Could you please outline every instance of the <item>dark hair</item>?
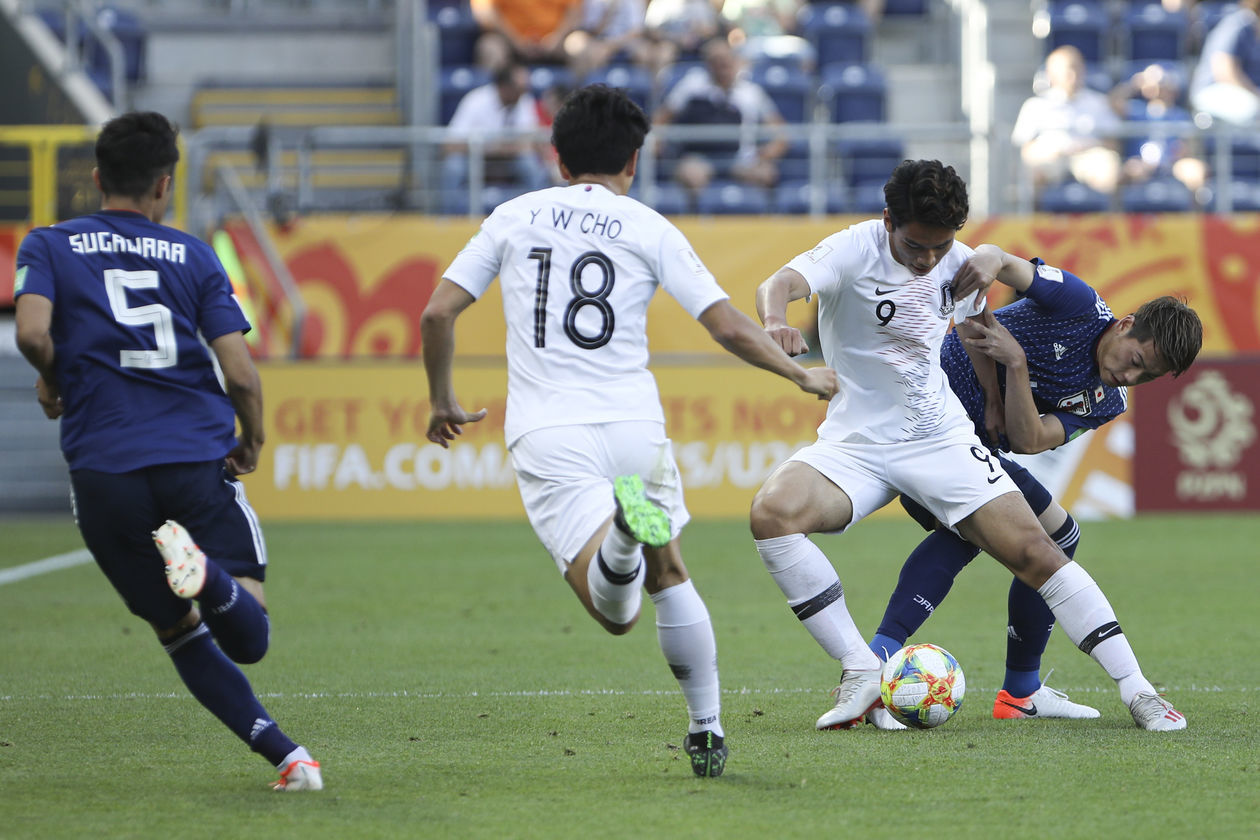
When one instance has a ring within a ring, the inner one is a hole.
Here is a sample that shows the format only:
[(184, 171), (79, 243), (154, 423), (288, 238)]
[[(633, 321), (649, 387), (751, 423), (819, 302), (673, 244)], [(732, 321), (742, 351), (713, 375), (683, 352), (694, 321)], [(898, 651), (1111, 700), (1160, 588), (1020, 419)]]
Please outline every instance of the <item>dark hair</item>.
[(1171, 296), (1163, 296), (1145, 303), (1137, 309), (1129, 336), (1140, 342), (1152, 340), (1156, 350), (1168, 364), (1176, 377), (1191, 366), (1201, 348), (1203, 331), (1200, 319), (1195, 311), (1187, 305), (1185, 301)]
[(172, 174), (179, 159), (179, 152), (176, 140), (177, 128), (164, 116), (155, 112), (129, 112), (107, 122), (96, 139), (95, 154), (102, 192), (107, 195), (141, 199), (161, 177)]
[(896, 167), (884, 187), (886, 207), (894, 229), (913, 221), (936, 227), (959, 230), (966, 224), (969, 208), (966, 184), (952, 167), (935, 160), (905, 160)]
[(552, 140), (561, 162), (573, 176), (588, 174), (616, 174), (622, 171), (635, 151), (640, 148), (650, 127), (648, 119), (640, 107), (621, 88), (611, 88), (602, 84), (591, 84), (573, 91), (566, 99), (554, 118)]
[(501, 87), (513, 82), (516, 74), (521, 70), (525, 69), (525, 65), (514, 59), (509, 59), (496, 68), (492, 75), (492, 82), (497, 86)]

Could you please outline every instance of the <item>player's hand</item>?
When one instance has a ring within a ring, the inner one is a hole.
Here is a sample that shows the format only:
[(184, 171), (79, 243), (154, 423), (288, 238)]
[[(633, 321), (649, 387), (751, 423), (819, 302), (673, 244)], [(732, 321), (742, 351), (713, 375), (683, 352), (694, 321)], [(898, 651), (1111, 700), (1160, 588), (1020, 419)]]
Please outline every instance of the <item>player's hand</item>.
[(50, 385), (41, 376), (37, 378), (35, 386), (38, 401), (47, 419), (58, 419), (64, 412), (64, 407), (58, 390), (55, 385)]
[(809, 348), (800, 330), (794, 327), (783, 325), (784, 326), (766, 327), (765, 331), (784, 351), (788, 356), (798, 356), (809, 352)]
[(447, 407), (434, 407), (431, 413), (426, 436), (428, 440), (445, 448), (449, 448), (449, 442), (462, 433), (462, 426), (466, 424), (481, 421), (487, 414), (487, 409), (484, 408), (474, 413), (468, 413), (457, 404)]
[(955, 300), (962, 300), (978, 290), (983, 296), (994, 283), (1002, 265), (1000, 257), (985, 253), (978, 252), (966, 261), (956, 273), (952, 285), (952, 292)]
[(225, 464), (229, 473), (234, 476), (243, 475), (251, 473), (257, 468), (262, 442), (240, 441), (228, 454), (225, 458)]
[(1026, 356), (1024, 350), (1010, 332), (999, 322), (995, 320), (991, 326), (972, 321), (971, 325), (978, 336), (962, 338), (968, 347), (975, 348), (995, 361), (1008, 367), (1026, 364)]
[(832, 399), (840, 389), (840, 382), (837, 374), (833, 369), (826, 367), (806, 368), (806, 378), (800, 385), (801, 389), (807, 393), (816, 394), (819, 399), (828, 401)]

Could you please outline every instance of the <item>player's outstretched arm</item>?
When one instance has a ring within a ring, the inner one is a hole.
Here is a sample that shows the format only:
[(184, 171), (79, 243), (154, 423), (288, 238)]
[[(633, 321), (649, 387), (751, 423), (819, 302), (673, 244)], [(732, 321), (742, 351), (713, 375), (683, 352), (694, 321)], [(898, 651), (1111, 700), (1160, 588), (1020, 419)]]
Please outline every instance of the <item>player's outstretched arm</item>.
[(954, 298), (960, 300), (975, 291), (987, 292), (995, 279), (1019, 292), (1025, 292), (1034, 280), (1034, 265), (1029, 261), (1010, 254), (995, 245), (985, 244), (976, 248), (973, 256), (965, 262), (955, 275), (953, 286)]
[(963, 347), (971, 362), (985, 398), (984, 412), (984, 425), (987, 441), (991, 446), (998, 446), (1001, 438), (1006, 433), (1005, 422), (1005, 407), (997, 374), (996, 362), (978, 349), (968, 339), (982, 338), (981, 326), (991, 326), (997, 323), (992, 311), (986, 307), (981, 313), (957, 323), (955, 327)]
[(830, 400), (839, 390), (838, 377), (832, 369), (823, 367), (806, 369), (791, 359), (780, 344), (746, 315), (738, 310), (726, 299), (712, 305), (701, 314), (699, 319), (717, 343), (725, 349), (750, 364), (776, 373), (793, 382), (805, 392), (815, 394), (821, 399)]
[(1053, 414), (1041, 415), (1034, 401), (1025, 352), (1009, 331), (994, 318), (992, 324), (981, 323), (979, 319), (968, 319), (967, 329), (971, 337), (960, 332), (964, 346), (975, 361), (977, 355), (982, 355), (1003, 365), (1006, 369), (1006, 388), (1004, 404), (1005, 432), (1012, 451), (1021, 454), (1033, 454), (1051, 449), (1065, 442), (1065, 431), (1060, 421)]
[(475, 298), (463, 288), (444, 278), (433, 293), (420, 319), (423, 359), (428, 381), (431, 410), (426, 438), (446, 449), (450, 441), (462, 432), (462, 425), (481, 420), (487, 413), (486, 408), (470, 414), (459, 405), (453, 386), (454, 326), (459, 314), (474, 302)]
[(757, 312), (767, 334), (790, 356), (803, 355), (809, 349), (799, 329), (789, 326), (786, 320), (786, 309), (789, 302), (807, 297), (811, 290), (803, 275), (794, 269), (783, 267), (757, 288), (755, 300)]
[(46, 416), (50, 419), (56, 419), (64, 412), (54, 373), (55, 348), (50, 332), (53, 309), (52, 300), (39, 294), (28, 293), (19, 296), (16, 305), (16, 342), (18, 349), (39, 374), (36, 384), (37, 398)]
[(265, 438), (261, 381), (254, 365), (242, 332), (237, 331), (220, 336), (209, 342), (224, 376), (225, 390), (232, 404), (241, 428), (238, 443), (225, 459), (228, 469), (235, 475), (248, 474), (256, 468)]

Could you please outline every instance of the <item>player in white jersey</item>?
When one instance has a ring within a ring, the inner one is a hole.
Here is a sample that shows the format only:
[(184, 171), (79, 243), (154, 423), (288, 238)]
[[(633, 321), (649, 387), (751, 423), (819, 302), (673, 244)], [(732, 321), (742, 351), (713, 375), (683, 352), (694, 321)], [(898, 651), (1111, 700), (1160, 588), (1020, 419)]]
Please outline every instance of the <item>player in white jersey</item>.
[(817, 721), (818, 729), (849, 728), (867, 717), (878, 726), (888, 713), (879, 704), (881, 662), (863, 640), (847, 610), (841, 583), (829, 560), (806, 535), (842, 531), (902, 493), (926, 506), (936, 519), (993, 556), (1040, 593), (1074, 643), (1097, 660), (1114, 680), (1137, 725), (1148, 730), (1183, 729), (1186, 719), (1158, 695), (1143, 674), (1105, 596), (1085, 570), (1069, 559), (1047, 534), (1014, 483), (976, 436), (972, 423), (941, 371), (939, 351), (951, 318), (959, 321), (983, 310), (983, 298), (998, 269), (955, 241), (969, 214), (966, 186), (953, 169), (935, 161), (904, 161), (885, 184), (884, 217), (840, 231), (787, 264), (758, 288), (757, 307), (767, 332), (791, 355), (807, 350), (800, 332), (786, 324), (787, 302), (819, 294), (819, 336), (824, 360), (842, 380), (815, 443), (797, 452), (771, 475), (754, 498), (750, 520), (759, 554), (799, 620), (843, 669), (835, 706)]
[(627, 196), (649, 121), (623, 91), (592, 84), (571, 94), (555, 118), (552, 137), (567, 185), (527, 194), (498, 206), (451, 264), (422, 315), (423, 351), (432, 409), (427, 438), (444, 446), (485, 411), (465, 412), (455, 394), (452, 379), (455, 319), (500, 277), (507, 330), (508, 389), (505, 436), (529, 521), (586, 609), (609, 633), (624, 634), (637, 622), (644, 587), (655, 604), (660, 645), (686, 699), (691, 722), (684, 745), (697, 776), (720, 776), (726, 759), (714, 636), (707, 609), (691, 582), (679, 551), (678, 533), (689, 520), (654, 378), (647, 368), (646, 308), (658, 285), (664, 287), (726, 349), (746, 361), (792, 380), (804, 391), (829, 400), (839, 387), (834, 370), (800, 367), (749, 317), (736, 310), (680, 232), (659, 214)]

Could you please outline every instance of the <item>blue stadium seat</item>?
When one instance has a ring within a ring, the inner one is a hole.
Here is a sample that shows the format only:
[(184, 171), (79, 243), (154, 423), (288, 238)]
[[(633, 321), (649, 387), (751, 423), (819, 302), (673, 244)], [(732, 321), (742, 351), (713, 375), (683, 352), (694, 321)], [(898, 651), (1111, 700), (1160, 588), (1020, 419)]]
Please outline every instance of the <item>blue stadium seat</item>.
[(488, 83), (490, 79), (488, 72), (477, 67), (454, 67), (440, 70), (439, 89), (439, 117), (441, 125), (447, 125), (464, 95), (474, 88)]
[(1162, 60), (1175, 62), (1185, 58), (1189, 23), (1188, 16), (1183, 12), (1170, 12), (1157, 3), (1131, 5), (1125, 16), (1125, 27), (1127, 31), (1127, 59), (1134, 61), (1147, 61)]
[(467, 2), (455, 4), (429, 4), (428, 16), (438, 29), (439, 55), (439, 66), (445, 68), (471, 65), (474, 61), (476, 41), (480, 35), (480, 27), (475, 19)]
[(884, 17), (910, 16), (925, 15), (928, 10), (928, 0), (885, 0), (883, 11)]
[(881, 213), (886, 206), (883, 188), (883, 184), (876, 184), (872, 183), (853, 188), (851, 192), (851, 212), (871, 215)]
[(789, 140), (788, 149), (778, 161), (779, 177), (780, 181), (786, 181), (809, 178), (809, 145), (807, 140)]
[(662, 68), (657, 76), (655, 86), (660, 102), (664, 100), (676, 84), (687, 74), (693, 72), (702, 73), (706, 72), (703, 61), (677, 61)]
[(881, 187), (888, 179), (894, 168), (904, 160), (904, 143), (896, 138), (890, 137), (882, 139), (877, 138), (867, 139), (839, 140), (836, 145), (836, 154), (840, 158), (845, 180), (850, 186), (858, 187), (873, 184)]
[(1063, 45), (1077, 46), (1087, 63), (1099, 63), (1105, 61), (1109, 55), (1109, 16), (1106, 8), (1100, 0), (1072, 0), (1068, 2), (1054, 0), (1049, 9), (1049, 32), (1046, 41), (1047, 53)]
[[(1232, 212), (1251, 212), (1260, 211), (1260, 182), (1235, 180), (1230, 183)], [(1219, 192), (1219, 187), (1214, 182), (1211, 186), (1211, 193), (1205, 209), (1209, 212), (1218, 212), (1217, 205), (1217, 199)]]
[(815, 88), (813, 77), (804, 71), (780, 65), (758, 65), (753, 68), (752, 80), (763, 88), (774, 102), (784, 120), (790, 123), (799, 123), (810, 122), (812, 117), (813, 92)]
[(815, 46), (819, 68), (824, 68), (829, 65), (863, 63), (868, 60), (868, 50), (872, 29), (871, 21), (858, 6), (837, 3), (813, 3), (803, 7), (798, 14), (798, 32)]
[(647, 112), (651, 111), (654, 103), (653, 96), (653, 82), (651, 74), (645, 69), (632, 65), (612, 64), (599, 69), (589, 74), (584, 81), (586, 84), (601, 83), (614, 88), (622, 88), (632, 100)]
[(539, 97), (547, 90), (555, 84), (560, 84), (571, 90), (576, 84), (576, 80), (572, 72), (561, 66), (541, 65), (530, 68), (530, 89), (535, 98)]
[(834, 65), (824, 68), (821, 77), (820, 97), (827, 103), (831, 120), (835, 122), (885, 122), (887, 84), (881, 70), (873, 64), (855, 64), (851, 65)]
[(1110, 208), (1111, 199), (1106, 195), (1078, 182), (1071, 181), (1066, 183), (1046, 187), (1036, 201), (1036, 209), (1043, 212), (1056, 213), (1094, 213), (1107, 212)]
[(809, 72), (817, 65), (817, 55), (814, 46), (804, 38), (793, 35), (780, 35), (778, 36), (758, 36), (750, 37), (739, 50), (741, 57), (754, 67), (760, 66), (777, 65), (800, 71)]
[(1156, 178), (1144, 183), (1125, 186), (1121, 191), (1121, 207), (1126, 213), (1141, 213), (1191, 212), (1195, 205), (1193, 194), (1185, 185), (1173, 178)]
[[(672, 183), (661, 183), (656, 186), (654, 199), (650, 202), (650, 206), (662, 215), (673, 216), (686, 214), (691, 212), (691, 200), (686, 190), (678, 184)], [(632, 188), (631, 195), (642, 202), (643, 198)]]
[[(794, 215), (810, 213), (812, 182), (802, 179), (784, 180), (775, 188), (772, 203), (772, 210), (776, 213)], [(850, 205), (847, 190), (833, 182), (828, 182), (823, 187), (825, 191), (825, 201), (824, 212), (831, 214), (838, 214), (850, 212)]]
[(697, 211), (702, 214), (725, 215), (754, 215), (766, 213), (770, 207), (769, 196), (765, 188), (728, 181), (719, 181), (715, 180), (699, 192), (697, 199)]
[[(137, 15), (129, 10), (106, 6), (98, 9), (95, 14), (97, 23), (116, 37), (123, 48), (125, 78), (130, 82), (138, 82), (146, 76), (145, 53), (147, 37), (147, 29)], [(86, 35), (84, 63), (91, 76), (95, 72), (105, 76), (110, 74), (109, 56), (103, 45), (89, 31)]]

